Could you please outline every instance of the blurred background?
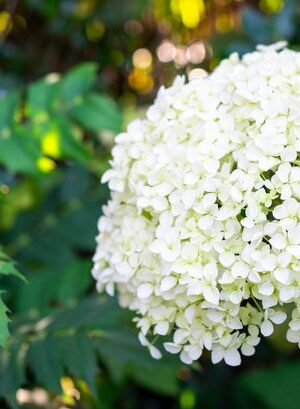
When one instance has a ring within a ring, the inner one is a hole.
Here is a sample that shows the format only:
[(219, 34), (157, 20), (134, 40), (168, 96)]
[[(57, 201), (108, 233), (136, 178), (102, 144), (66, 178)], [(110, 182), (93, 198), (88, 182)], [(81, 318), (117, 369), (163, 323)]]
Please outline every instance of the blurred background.
[[(133, 117), (142, 116), (162, 84), (169, 85), (177, 74), (192, 78), (207, 75), (231, 52), (237, 51), (241, 54), (251, 50), (259, 43), (267, 44), (285, 39), (293, 49), (300, 49), (300, 0), (0, 0), (0, 244), (0, 343), (4, 348), (0, 349), (0, 409), (14, 408), (141, 409), (235, 409), (298, 409), (300, 397), (300, 357), (298, 349), (284, 341), (285, 327), (260, 344), (255, 357), (245, 358), (240, 368), (229, 368), (222, 364), (213, 366), (205, 356), (197, 366), (185, 367), (175, 358), (169, 356), (155, 362), (138, 343), (131, 314), (118, 308), (116, 302), (96, 293), (90, 273), (92, 256), (94, 251), (97, 220), (108, 197), (107, 187), (99, 184), (100, 176), (107, 167), (114, 138)], [(7, 324), (11, 335), (8, 340)]]

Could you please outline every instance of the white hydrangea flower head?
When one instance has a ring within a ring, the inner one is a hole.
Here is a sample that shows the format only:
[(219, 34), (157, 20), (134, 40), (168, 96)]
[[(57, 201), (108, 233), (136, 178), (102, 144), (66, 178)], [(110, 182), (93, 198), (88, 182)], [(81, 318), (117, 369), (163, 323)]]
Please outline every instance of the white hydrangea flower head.
[(224, 359), (228, 365), (240, 365), (242, 355), (252, 355), (262, 336), (271, 336), (275, 325), (280, 324), (286, 319), (285, 304), (290, 303), (294, 305), (287, 335), (288, 341), (300, 343), (300, 53), (285, 48), (285, 44), (278, 43), (271, 46), (262, 46), (240, 58), (235, 52), (209, 76), (186, 83), (184, 77), (178, 77), (170, 88), (161, 88), (154, 104), (149, 108), (145, 119), (132, 121), (125, 133), (118, 135), (112, 153), (111, 169), (104, 174), (103, 181), (109, 183), (112, 198), (103, 209), (104, 215), (100, 218), (93, 272), (99, 290), (113, 295), (116, 290), (121, 306), (135, 311), (142, 344), (148, 347), (152, 356), (159, 359), (161, 353), (153, 341), (161, 337), (165, 349), (170, 353), (179, 354), (182, 361), (189, 364), (199, 359), (205, 349), (211, 352), (212, 363), (216, 363)]

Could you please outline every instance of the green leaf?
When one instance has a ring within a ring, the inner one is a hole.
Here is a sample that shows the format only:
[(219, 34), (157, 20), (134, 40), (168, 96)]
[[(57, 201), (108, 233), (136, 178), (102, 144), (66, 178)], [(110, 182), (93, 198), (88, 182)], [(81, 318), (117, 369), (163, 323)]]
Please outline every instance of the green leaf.
[(92, 343), (85, 334), (76, 334), (72, 333), (69, 335), (48, 336), (42, 340), (34, 341), (30, 346), (28, 356), (28, 361), (34, 372), (36, 379), (46, 387), (58, 393), (61, 391), (60, 378), (67, 373), (74, 376), (78, 380), (84, 380), (95, 394), (95, 377), (98, 370), (97, 359)]
[(26, 282), (26, 280), (24, 276), (19, 272), (12, 261), (1, 261), (0, 259), (0, 274), (7, 275), (12, 275), (17, 277), (23, 281)]
[(8, 137), (0, 138), (0, 163), (7, 167), (11, 172), (33, 173), (37, 173), (36, 163), (39, 156), (39, 150), (34, 141), (30, 132), (28, 132), (26, 128), (20, 126), (13, 129), (13, 134)]
[(254, 371), (245, 374), (241, 376), (237, 384), (238, 395), (242, 395), (247, 401), (252, 399), (256, 402), (259, 402), (263, 404), (268, 408), (273, 409), (299, 409), (300, 373), (300, 360), (295, 360), (297, 361), (277, 365), (269, 369)]
[(6, 95), (1, 99), (0, 100), (0, 130), (1, 128), (0, 138), (4, 136), (5, 137), (9, 136), (10, 132), (10, 127), (13, 125), (14, 121), (14, 117), (16, 113), (20, 99), (20, 94), (17, 92), (10, 92), (10, 93)]
[[(179, 368), (179, 364), (171, 364), (165, 356), (159, 361), (152, 361), (150, 365), (145, 365), (142, 359), (135, 363), (130, 369), (129, 373), (132, 379), (139, 384), (145, 387), (150, 390), (163, 395), (175, 397), (179, 390), (179, 384), (177, 375)], [(152, 356), (148, 358), (153, 360)]]
[(41, 121), (47, 119), (49, 116), (49, 111), (55, 108), (60, 103), (58, 98), (60, 87), (60, 81), (51, 82), (49, 78), (45, 78), (36, 82), (29, 86), (28, 91), (28, 96), (27, 100), (28, 108), (28, 114), (36, 121)]
[(36, 379), (48, 388), (55, 392), (60, 393), (61, 391), (60, 379), (64, 373), (64, 369), (57, 352), (55, 339), (51, 337), (46, 338), (41, 340), (35, 341), (31, 343), (29, 348), (27, 360), (32, 368), (35, 375)]
[(7, 343), (9, 336), (8, 324), (9, 320), (7, 315), (8, 311), (8, 309), (4, 303), (3, 302), (1, 298), (0, 299), (0, 346), (5, 348), (7, 347)]
[(96, 374), (99, 370), (96, 354), (90, 339), (85, 334), (77, 333), (69, 336), (56, 338), (56, 349), (57, 353), (60, 357), (60, 362), (67, 370), (71, 374), (78, 380), (84, 380), (94, 394), (96, 393), (95, 382), (95, 378)]
[(122, 122), (122, 116), (120, 111), (116, 104), (109, 97), (92, 93), (82, 99), (80, 103), (74, 107), (71, 111), (71, 116), (75, 119), (86, 129), (94, 132), (98, 132), (102, 130), (109, 130), (114, 132), (118, 132), (121, 130)]
[[(60, 378), (66, 374), (74, 376), (76, 380), (83, 380), (88, 384), (91, 391), (96, 395), (95, 380), (96, 374), (99, 370), (98, 362), (99, 354), (104, 364), (108, 369), (116, 385), (121, 381), (130, 379), (151, 390), (170, 396), (174, 396), (178, 390), (177, 372), (180, 367), (179, 361), (172, 357), (165, 357), (159, 361), (154, 360), (146, 349), (140, 345), (137, 336), (136, 330), (131, 327), (132, 316), (129, 312), (121, 310), (114, 300), (94, 296), (87, 298), (75, 306), (37, 320), (24, 320), (18, 325), (14, 324), (14, 340), (20, 336), (25, 340), (23, 349), (29, 342), (29, 347), (25, 360), (36, 381), (57, 394), (61, 391)], [(0, 384), (0, 393), (4, 394)]]
[(13, 408), (17, 409), (18, 407), (16, 399), (16, 392), (19, 387), (24, 383), (25, 379), (25, 364), (26, 346), (19, 343), (13, 343), (10, 351), (4, 350), (0, 350), (0, 396), (3, 396), (10, 404)]
[(97, 64), (92, 62), (88, 62), (79, 65), (69, 71), (65, 76), (62, 81), (61, 96), (65, 101), (69, 101), (75, 98), (80, 96), (90, 89), (94, 83), (96, 79), (97, 68)]
[(58, 331), (59, 333), (67, 328), (74, 332), (79, 331), (90, 334), (91, 339), (94, 339), (93, 345), (99, 353), (103, 361), (108, 368), (113, 379), (117, 382), (129, 377), (147, 388), (169, 396), (174, 396), (178, 389), (178, 383), (177, 374), (180, 364), (176, 358), (168, 356), (157, 361), (152, 358), (147, 349), (141, 346), (137, 337), (137, 331), (131, 327), (131, 314), (119, 308), (114, 300), (105, 300), (99, 297), (90, 297), (74, 308), (65, 311), (58, 315), (49, 325), (48, 330), (51, 332)]
[(91, 282), (91, 262), (88, 260), (75, 260), (67, 266), (60, 272), (56, 288), (56, 298), (62, 302), (71, 301), (77, 301), (84, 292), (88, 287)]
[(118, 381), (127, 376), (149, 389), (168, 396), (175, 396), (178, 390), (178, 385), (177, 372), (179, 364), (175, 357), (165, 356), (160, 360), (156, 360), (151, 357), (147, 349), (141, 346), (138, 340), (136, 331), (123, 327), (121, 331), (115, 328), (105, 332), (99, 340), (95, 342), (102, 359), (108, 367), (113, 378)]
[(80, 163), (85, 163), (89, 157), (89, 153), (82, 141), (82, 135), (68, 119), (64, 115), (58, 114), (52, 114), (50, 119), (46, 119), (38, 125), (32, 127), (32, 133), (40, 144), (41, 154), (57, 159), (64, 158), (72, 159)]
[(90, 156), (89, 152), (86, 147), (83, 143), (81, 134), (77, 132), (75, 128), (71, 122), (65, 117), (60, 115), (52, 117), (56, 124), (60, 133), (61, 147), (63, 156), (75, 160), (79, 163), (86, 163)]
[[(9, 310), (3, 302), (0, 296), (0, 346), (6, 348), (9, 336), (9, 331), (8, 326), (9, 320), (7, 314)], [(24, 277), (15, 267), (13, 263), (3, 252), (0, 247), (0, 275), (11, 275), (15, 276), (24, 281), (26, 281)], [(1, 291), (0, 294), (1, 296)]]

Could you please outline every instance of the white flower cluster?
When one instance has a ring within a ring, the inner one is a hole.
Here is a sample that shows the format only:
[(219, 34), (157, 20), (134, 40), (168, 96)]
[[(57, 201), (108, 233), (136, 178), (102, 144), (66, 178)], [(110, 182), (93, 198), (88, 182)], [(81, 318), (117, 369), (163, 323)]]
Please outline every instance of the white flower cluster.
[(294, 307), (287, 335), (288, 341), (300, 343), (300, 63), (300, 53), (285, 48), (285, 44), (279, 43), (270, 46), (258, 46), (257, 50), (242, 57), (232, 53), (210, 76), (185, 83), (184, 77), (177, 78), (170, 88), (160, 90), (154, 105), (149, 108), (146, 119), (132, 121), (126, 132), (117, 136), (110, 169), (104, 175), (103, 182), (109, 182), (112, 195), (99, 222), (98, 246), (94, 259), (93, 273), (99, 291), (105, 290), (112, 295), (116, 288), (121, 305), (135, 311), (142, 344), (148, 347), (153, 357), (158, 358), (161, 353), (154, 344), (158, 336), (162, 337), (164, 348), (171, 353), (179, 353), (182, 361), (188, 364), (199, 359), (205, 349), (211, 351), (212, 362), (216, 363), (224, 359), (228, 365), (240, 365), (242, 355), (252, 355), (262, 336), (271, 336), (274, 324), (281, 324), (286, 318), (284, 304), (293, 303)]

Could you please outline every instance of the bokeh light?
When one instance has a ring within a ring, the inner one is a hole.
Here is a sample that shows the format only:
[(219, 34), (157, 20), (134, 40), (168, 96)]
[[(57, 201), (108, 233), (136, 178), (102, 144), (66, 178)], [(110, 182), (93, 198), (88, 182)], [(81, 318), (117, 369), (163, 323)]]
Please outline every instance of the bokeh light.
[(147, 73), (146, 71), (135, 68), (130, 73), (128, 77), (128, 82), (131, 87), (139, 93), (142, 94), (147, 94), (153, 89), (154, 83), (152, 76)]
[(206, 54), (206, 50), (204, 45), (203, 42), (196, 42), (189, 46), (187, 50), (187, 59), (193, 64), (198, 64), (202, 62), (205, 58)]
[(183, 46), (179, 46), (176, 48), (176, 52), (174, 60), (176, 64), (178, 67), (182, 67), (186, 65), (188, 63), (187, 52), (187, 47)]
[(206, 77), (208, 75), (207, 71), (201, 68), (195, 68), (190, 71), (189, 70), (188, 76), (189, 80), (198, 79), (200, 79)]
[(277, 13), (281, 11), (284, 5), (284, 0), (260, 0), (259, 2), (259, 6), (263, 12), (268, 13)]
[(96, 18), (94, 19), (86, 25), (86, 34), (88, 39), (92, 42), (96, 42), (100, 40), (103, 36), (105, 32), (105, 27), (104, 23), (100, 19)]
[(171, 0), (171, 9), (174, 14), (180, 15), (182, 22), (184, 26), (191, 29), (197, 27), (199, 23), (205, 15), (205, 5), (203, 0)]
[(146, 70), (150, 68), (152, 64), (152, 55), (149, 50), (145, 48), (141, 48), (141, 49), (136, 50), (133, 55), (132, 60), (134, 67), (137, 68), (144, 70)]
[(160, 61), (164, 63), (167, 63), (173, 61), (176, 55), (176, 47), (169, 41), (165, 41), (161, 43), (157, 49), (156, 53), (159, 60)]
[(13, 24), (11, 20), (12, 20), (10, 15), (8, 11), (3, 11), (1, 12), (0, 13), (0, 34), (4, 32), (9, 31), (12, 29)]

